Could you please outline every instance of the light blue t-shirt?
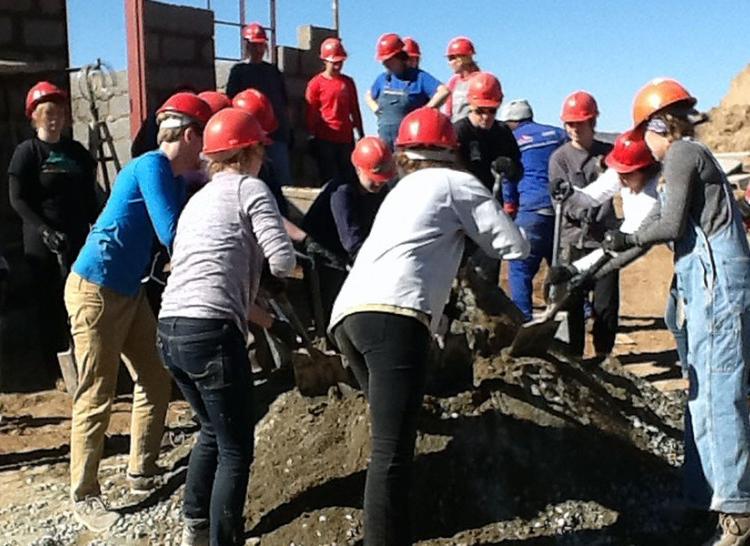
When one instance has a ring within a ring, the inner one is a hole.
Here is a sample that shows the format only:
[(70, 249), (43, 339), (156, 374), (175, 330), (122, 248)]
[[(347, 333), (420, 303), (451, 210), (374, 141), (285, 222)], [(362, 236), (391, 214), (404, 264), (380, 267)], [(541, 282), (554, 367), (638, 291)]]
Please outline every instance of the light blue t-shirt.
[(403, 74), (397, 75), (388, 72), (382, 73), (377, 77), (370, 90), (371, 97), (377, 101), (381, 93), (386, 89), (390, 89), (398, 91), (407, 91), (410, 111), (426, 105), (442, 83), (428, 73), (419, 69), (412, 68), (408, 68)]
[(71, 270), (90, 282), (113, 290), (126, 296), (135, 296), (139, 289), (141, 280), (150, 265), (155, 235), (166, 248), (171, 250), (175, 235), (178, 218), (186, 200), (183, 180), (174, 176), (169, 160), (162, 152), (158, 151), (149, 152), (130, 162), (118, 175), (107, 203), (91, 230), (79, 255)]

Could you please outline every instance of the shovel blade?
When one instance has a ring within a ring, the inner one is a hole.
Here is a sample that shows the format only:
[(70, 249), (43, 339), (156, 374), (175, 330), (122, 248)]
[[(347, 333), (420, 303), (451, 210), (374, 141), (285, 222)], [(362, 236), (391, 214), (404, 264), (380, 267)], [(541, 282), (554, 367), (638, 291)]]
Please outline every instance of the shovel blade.
[(547, 352), (552, 341), (562, 321), (555, 316), (544, 318), (524, 324), (518, 331), (509, 349), (510, 356), (516, 357), (529, 356), (544, 356)]
[(57, 357), (65, 387), (69, 395), (74, 396), (77, 388), (78, 379), (77, 376), (77, 370), (74, 352), (72, 347), (69, 347), (66, 351), (58, 352)]
[(329, 355), (311, 347), (309, 351), (299, 351), (292, 354), (292, 359), (295, 383), (302, 396), (311, 397), (325, 395), (331, 387), (341, 383), (349, 383), (349, 377), (341, 362), (341, 357), (337, 355)]

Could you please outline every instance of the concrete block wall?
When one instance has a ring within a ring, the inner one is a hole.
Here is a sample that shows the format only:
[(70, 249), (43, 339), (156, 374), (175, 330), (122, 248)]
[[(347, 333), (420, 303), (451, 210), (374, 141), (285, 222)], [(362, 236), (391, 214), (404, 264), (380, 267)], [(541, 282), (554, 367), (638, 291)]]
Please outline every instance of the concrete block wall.
[[(130, 160), (130, 148), (131, 144), (130, 129), (130, 110), (127, 71), (122, 70), (113, 74), (114, 85), (97, 95), (96, 103), (100, 119), (107, 122), (119, 161), (123, 165)], [(89, 100), (84, 96), (82, 90), (81, 73), (71, 75), (71, 110), (74, 138), (86, 146), (90, 146), (89, 129), (92, 119)], [(110, 182), (114, 180), (116, 174), (113, 164), (109, 163), (108, 168)]]
[(187, 85), (199, 91), (215, 88), (214, 45), (214, 13), (210, 10), (167, 4), (148, 0), (145, 4), (144, 20), (146, 48), (146, 70), (149, 78), (147, 96), (149, 111), (157, 108), (178, 86)]

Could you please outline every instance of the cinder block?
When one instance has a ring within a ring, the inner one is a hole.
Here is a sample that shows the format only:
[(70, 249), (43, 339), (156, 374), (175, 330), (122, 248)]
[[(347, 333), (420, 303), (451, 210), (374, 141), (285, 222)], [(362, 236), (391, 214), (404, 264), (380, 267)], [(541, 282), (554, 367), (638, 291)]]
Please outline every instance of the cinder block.
[(38, 7), (41, 13), (49, 15), (57, 15), (63, 13), (65, 6), (65, 0), (38, 0)]
[(303, 98), (309, 80), (305, 78), (297, 77), (286, 77), (285, 80), (287, 91), (288, 96), (290, 97), (290, 101), (295, 99), (299, 99)]
[(298, 74), (300, 70), (300, 49), (286, 46), (277, 46), (277, 65), (280, 71), (287, 75), (294, 76)]
[(196, 55), (196, 43), (194, 39), (180, 36), (171, 36), (167, 35), (162, 38), (161, 43), (161, 62), (165, 63), (176, 62), (190, 62), (195, 61)]
[(324, 40), (330, 37), (336, 37), (337, 35), (336, 31), (330, 28), (311, 26), (309, 34), (310, 38), (310, 44), (309, 49), (316, 54), (319, 53), (320, 46)]
[(12, 43), (14, 39), (13, 32), (13, 23), (11, 18), (7, 17), (0, 17), (0, 44)]
[(108, 115), (113, 118), (117, 119), (129, 115), (130, 107), (129, 94), (119, 94), (112, 97), (108, 102)]
[(32, 0), (7, 0), (3, 2), (2, 9), (3, 11), (20, 12), (30, 11), (32, 7)]
[(202, 9), (162, 3), (148, 0), (145, 4), (144, 22), (146, 29), (173, 34), (181, 34), (205, 37), (212, 37), (214, 33), (214, 24), (213, 11)]
[(111, 134), (114, 141), (119, 141), (128, 140), (130, 135), (130, 127), (129, 116), (121, 117), (108, 122), (108, 126)]
[(28, 46), (34, 48), (60, 48), (66, 46), (66, 29), (64, 20), (40, 19), (26, 19), (23, 23), (23, 31), (24, 43)]
[(316, 74), (322, 71), (323, 67), (323, 63), (320, 59), (318, 54), (310, 51), (300, 51), (300, 69), (297, 75), (309, 79)]
[(200, 61), (205, 64), (212, 65), (215, 61), (215, 45), (213, 39), (204, 39), (199, 41), (197, 46), (200, 53)]
[(221, 90), (225, 90), (230, 70), (234, 66), (235, 62), (219, 60), (215, 62), (215, 78), (217, 89)]

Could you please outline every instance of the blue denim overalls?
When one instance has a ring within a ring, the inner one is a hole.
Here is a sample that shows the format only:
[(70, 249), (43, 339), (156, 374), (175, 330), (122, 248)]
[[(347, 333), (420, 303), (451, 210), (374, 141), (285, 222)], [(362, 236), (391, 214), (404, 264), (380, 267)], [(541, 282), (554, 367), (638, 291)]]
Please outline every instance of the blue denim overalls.
[(389, 87), (391, 75), (386, 78), (386, 85), (378, 97), (378, 136), (386, 142), (392, 151), (393, 149), (401, 121), (412, 109), (414, 109), (409, 99), (409, 91), (408, 87), (403, 89), (394, 89)]
[(685, 306), (690, 387), (685, 422), (685, 446), (684, 483), (687, 500), (699, 508), (728, 513), (750, 513), (750, 424), (746, 389), (750, 356), (750, 252), (740, 217), (730, 193), (728, 182), (724, 178), (723, 185), (726, 205), (732, 209), (732, 219), (728, 226), (708, 238), (699, 225), (690, 217), (685, 233), (675, 244), (675, 269), (678, 293)]

